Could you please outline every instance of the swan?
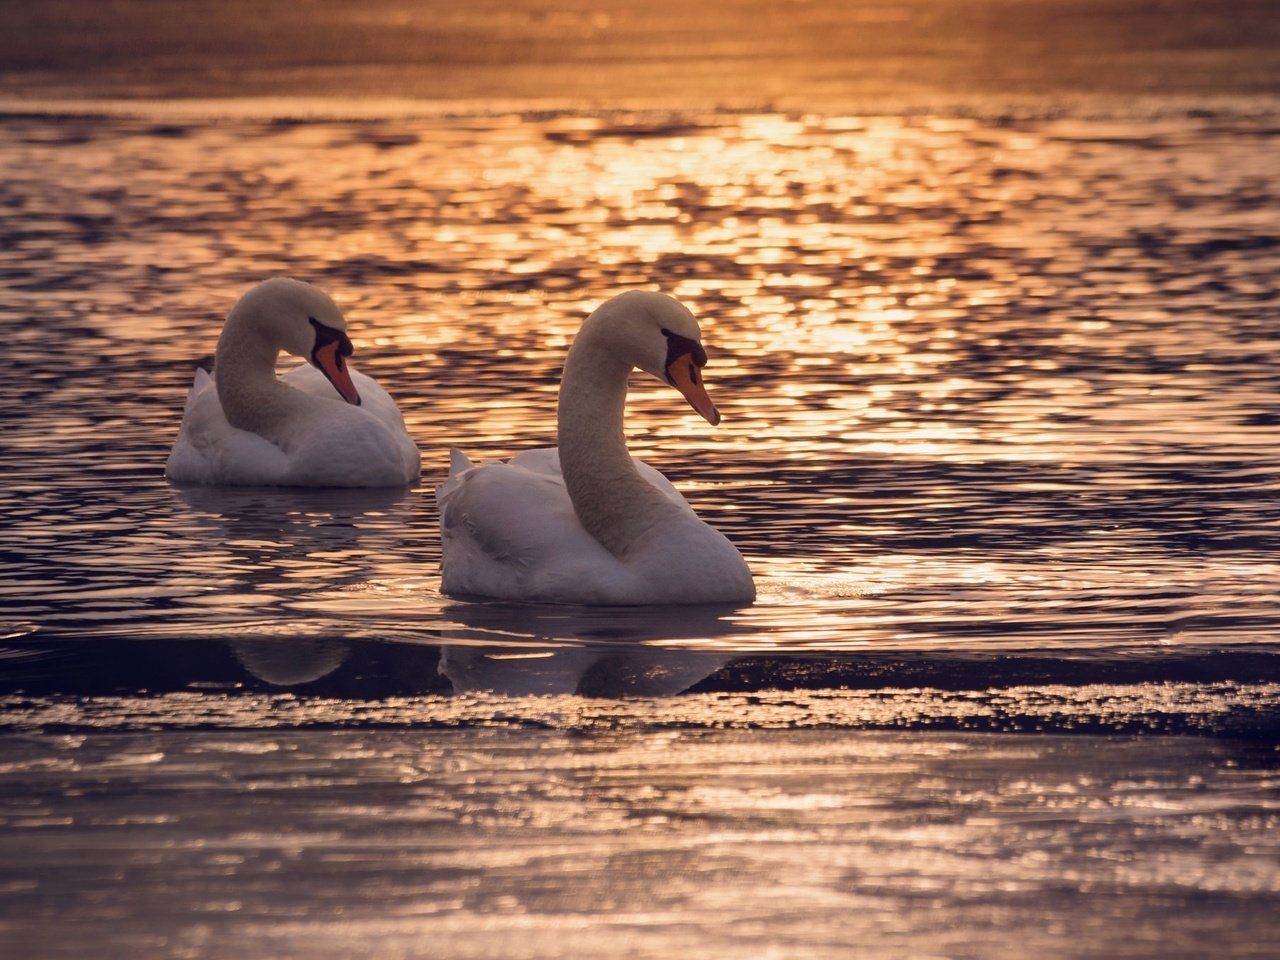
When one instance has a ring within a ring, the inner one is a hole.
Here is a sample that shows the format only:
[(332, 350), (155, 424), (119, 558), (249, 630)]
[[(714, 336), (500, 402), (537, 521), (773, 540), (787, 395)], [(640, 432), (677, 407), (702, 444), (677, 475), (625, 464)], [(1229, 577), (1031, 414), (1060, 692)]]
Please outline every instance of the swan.
[(449, 476), (437, 489), (442, 543), (442, 591), (448, 595), (479, 596), (509, 600), (603, 605), (733, 603), (754, 600), (754, 580), (741, 554), (723, 535), (699, 519), (680, 493), (655, 469), (629, 456), (622, 427), (629, 372), (636, 367), (677, 388), (699, 414), (714, 426), (721, 420), (701, 381), (700, 369), (707, 360), (696, 319), (680, 302), (656, 292), (629, 291), (602, 304), (586, 319), (566, 358), (559, 395), (558, 420), (559, 447), (528, 450), (510, 460), (473, 464), (460, 450), (452, 449)]
[[(199, 368), (188, 396), (179, 432), (166, 464), (165, 477), (178, 483), (328, 487), (381, 487), (410, 485), (420, 474), (420, 455), (392, 398), (372, 379), (351, 369), (344, 360), (353, 352), (342, 313), (329, 296), (306, 282), (277, 276), (254, 287), (241, 298), (228, 315), (216, 348), (214, 377)], [(274, 368), (281, 349), (308, 360), (277, 379)]]

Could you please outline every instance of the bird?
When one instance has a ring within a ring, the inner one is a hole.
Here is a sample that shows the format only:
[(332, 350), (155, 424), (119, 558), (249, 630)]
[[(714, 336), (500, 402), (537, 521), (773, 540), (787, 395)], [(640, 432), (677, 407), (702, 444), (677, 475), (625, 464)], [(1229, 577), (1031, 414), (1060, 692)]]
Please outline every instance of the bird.
[(714, 427), (721, 419), (703, 384), (701, 371), (707, 361), (697, 321), (686, 307), (666, 294), (634, 289), (606, 301), (585, 320), (565, 359), (558, 404), (558, 448), (530, 449), (507, 461), (474, 463), (456, 447), (451, 449), (449, 475), (435, 491), (441, 519), (441, 591), (453, 597), (482, 597), (514, 601), (607, 605), (747, 603), (755, 599), (755, 584), (744, 558), (725, 536), (698, 518), (684, 498), (659, 471), (629, 455), (622, 424), (629, 374), (637, 367), (673, 387)]
[[(384, 487), (412, 485), (420, 475), (420, 452), (408, 434), (397, 404), (376, 381), (352, 369), (346, 360), (354, 353), (343, 314), (331, 298), (317, 287), (292, 278), (276, 277), (260, 283), (245, 293), (228, 314), (217, 344), (213, 376), (198, 367), (187, 398), (178, 435), (166, 463), (165, 477), (178, 483), (248, 486), (334, 487)], [(275, 368), (281, 350), (306, 360), (277, 379)]]

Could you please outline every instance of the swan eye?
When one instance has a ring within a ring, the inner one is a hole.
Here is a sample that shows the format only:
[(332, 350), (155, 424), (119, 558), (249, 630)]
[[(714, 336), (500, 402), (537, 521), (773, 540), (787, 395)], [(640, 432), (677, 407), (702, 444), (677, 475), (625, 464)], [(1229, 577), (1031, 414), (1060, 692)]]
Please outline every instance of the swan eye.
[(694, 340), (670, 332), (664, 329), (663, 331), (668, 340), (668, 349), (666, 363), (668, 367), (678, 358), (685, 355), (691, 355), (694, 363), (698, 367), (706, 366), (707, 357), (704, 349), (701, 344)]
[(326, 344), (336, 342), (338, 343), (338, 354), (345, 357), (353, 355), (353, 345), (345, 332), (330, 327), (309, 316), (309, 321), (315, 330), (316, 334), (315, 350)]

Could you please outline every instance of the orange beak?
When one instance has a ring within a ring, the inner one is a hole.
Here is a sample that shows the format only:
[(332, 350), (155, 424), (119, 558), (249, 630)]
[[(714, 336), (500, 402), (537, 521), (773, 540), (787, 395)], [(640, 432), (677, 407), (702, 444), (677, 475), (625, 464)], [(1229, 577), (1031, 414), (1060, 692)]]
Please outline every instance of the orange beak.
[(677, 357), (667, 365), (666, 371), (669, 382), (678, 389), (692, 407), (697, 412), (712, 425), (717, 425), (722, 417), (706, 392), (699, 369), (695, 363), (692, 354), (686, 353)]
[(344, 357), (341, 352), (341, 343), (336, 340), (319, 345), (315, 348), (312, 355), (316, 365), (346, 402), (355, 405), (361, 405), (361, 399), (350, 376)]

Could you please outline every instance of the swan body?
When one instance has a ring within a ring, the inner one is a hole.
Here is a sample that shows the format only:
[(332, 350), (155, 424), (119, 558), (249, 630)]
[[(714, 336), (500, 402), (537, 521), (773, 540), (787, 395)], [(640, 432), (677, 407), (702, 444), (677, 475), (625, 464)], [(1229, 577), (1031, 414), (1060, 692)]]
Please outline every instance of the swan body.
[(636, 366), (677, 387), (708, 421), (718, 423), (719, 415), (702, 386), (699, 370), (706, 361), (695, 319), (679, 302), (656, 293), (634, 291), (609, 300), (586, 320), (566, 360), (558, 407), (559, 447), (526, 451), (509, 461), (473, 464), (461, 451), (452, 451), (449, 477), (436, 491), (441, 514), (442, 588), (446, 594), (515, 600), (603, 605), (750, 602), (756, 594), (751, 574), (739, 552), (723, 535), (699, 519), (683, 497), (658, 471), (628, 455), (622, 425), (628, 375)]
[[(344, 360), (352, 349), (341, 312), (329, 297), (309, 283), (277, 277), (250, 290), (230, 312), (218, 344), (214, 377), (198, 369), (188, 396), (179, 433), (166, 465), (166, 477), (176, 482), (209, 484), (332, 487), (382, 487), (410, 485), (419, 476), (420, 457), (394, 401), (374, 380), (351, 369)], [(274, 371), (281, 349), (309, 360), (277, 379)]]

